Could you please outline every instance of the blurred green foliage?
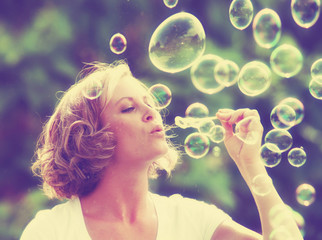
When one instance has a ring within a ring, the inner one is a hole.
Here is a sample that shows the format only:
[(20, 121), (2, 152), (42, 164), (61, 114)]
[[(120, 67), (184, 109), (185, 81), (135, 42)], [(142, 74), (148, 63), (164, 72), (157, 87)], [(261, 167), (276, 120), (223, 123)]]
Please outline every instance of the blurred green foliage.
[[(91, 0), (46, 0), (42, 1), (30, 0), (1, 0), (0, 8), (0, 166), (0, 238), (4, 240), (18, 239), (25, 226), (32, 218), (38, 210), (50, 207), (58, 202), (49, 200), (37, 189), (39, 182), (29, 171), (36, 141), (40, 133), (42, 125), (53, 111), (58, 96), (57, 92), (66, 90), (74, 81), (84, 62), (99, 61), (112, 62), (117, 59), (126, 58), (135, 76), (141, 79), (150, 86), (156, 83), (162, 83), (168, 86), (173, 94), (173, 99), (166, 113), (166, 123), (173, 125), (175, 116), (183, 116), (187, 106), (196, 101), (206, 104), (213, 115), (219, 108), (256, 108), (261, 115), (265, 133), (272, 129), (269, 119), (270, 110), (282, 99), (291, 96), (299, 99), (305, 104), (305, 117), (304, 122), (290, 130), (294, 140), (293, 146), (303, 146), (307, 153), (308, 159), (306, 164), (298, 170), (287, 163), (286, 155), (283, 155), (282, 163), (274, 169), (268, 169), (277, 189), (286, 203), (303, 215), (306, 222), (305, 231), (307, 240), (322, 239), (322, 232), (320, 226), (322, 212), (320, 192), (322, 185), (321, 137), (322, 127), (321, 101), (314, 99), (308, 91), (308, 83), (310, 79), (310, 66), (315, 60), (322, 57), (322, 44), (320, 40), (321, 18), (311, 29), (302, 29), (295, 24), (291, 16), (289, 0), (253, 0), (255, 13), (266, 7), (274, 9), (281, 16), (282, 26), (282, 37), (279, 43), (290, 43), (298, 47), (304, 56), (304, 66), (301, 72), (293, 78), (283, 79), (274, 74), (271, 88), (261, 95), (256, 97), (243, 96), (235, 85), (213, 95), (206, 95), (199, 92), (192, 85), (188, 70), (175, 74), (163, 73), (153, 66), (148, 57), (148, 43), (155, 28), (167, 17), (177, 12), (184, 11), (194, 14), (203, 24), (207, 39), (205, 54), (210, 53), (234, 61), (241, 67), (248, 61), (260, 60), (269, 64), (269, 57), (272, 50), (259, 48), (253, 40), (251, 26), (242, 31), (233, 28), (229, 21), (228, 12), (230, 1), (224, 0), (205, 0), (201, 1), (181, 0), (174, 9), (167, 9), (161, 0), (121, 0), (115, 1)], [(202, 159), (196, 160), (183, 155), (181, 163), (170, 179), (163, 177), (150, 183), (153, 189), (162, 194), (178, 193), (217, 204), (232, 216), (238, 222), (260, 232), (259, 218), (249, 190), (223, 147), (220, 143), (221, 155), (210, 153)], [(317, 199), (311, 207), (303, 207), (295, 201), (295, 188), (304, 181), (311, 184), (317, 189)], [(110, 37), (118, 31), (126, 36), (128, 43), (127, 50), (120, 56), (111, 53), (108, 45)], [(177, 137), (172, 140), (177, 144), (183, 144), (185, 137), (194, 129), (173, 129)]]

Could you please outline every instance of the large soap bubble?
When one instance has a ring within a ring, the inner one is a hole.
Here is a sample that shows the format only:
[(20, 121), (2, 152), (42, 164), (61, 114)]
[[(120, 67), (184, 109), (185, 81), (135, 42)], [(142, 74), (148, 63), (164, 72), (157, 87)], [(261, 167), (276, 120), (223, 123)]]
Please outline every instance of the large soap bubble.
[(238, 86), (241, 92), (246, 95), (251, 96), (255, 96), (260, 94), (267, 90), (271, 83), (271, 72), (269, 68), (263, 63), (259, 61), (253, 61), (248, 63), (243, 66), (239, 73), (238, 80)]
[(260, 47), (266, 48), (270, 48), (275, 46), (278, 42), (280, 38), (281, 34), (281, 21), (278, 14), (273, 10), (271, 9), (266, 8), (257, 13), (253, 21), (253, 35), (256, 42)]
[(286, 130), (280, 129), (272, 129), (274, 130), (270, 130), (265, 136), (265, 143), (270, 143), (275, 145), (279, 148), (274, 148), (273, 150), (282, 152), (286, 151), (292, 147), (293, 141), (292, 135)]
[(270, 62), (272, 70), (278, 75), (282, 77), (289, 78), (299, 73), (302, 68), (303, 64), (303, 57), (300, 51), (295, 47), (291, 45), (288, 44), (284, 44), (274, 49), (270, 57)]
[(205, 49), (205, 32), (200, 22), (196, 17), (188, 13), (183, 12), (172, 15), (161, 23), (154, 32), (151, 38), (149, 46), (149, 56), (152, 63), (160, 70), (171, 73), (182, 71), (188, 68), (200, 57), (201, 57)]
[(214, 71), (215, 76), (215, 80), (219, 83), (227, 87), (234, 85), (238, 80), (239, 69), (238, 65), (234, 62), (230, 60), (224, 60), (216, 64)]
[(248, 27), (252, 20), (253, 16), (253, 6), (251, 1), (249, 0), (233, 0), (230, 5), (229, 12), (229, 18), (231, 22), (234, 27), (240, 30), (242, 30)]
[(209, 54), (202, 56), (191, 68), (191, 79), (194, 86), (200, 91), (207, 94), (213, 94), (218, 92), (222, 90), (225, 86), (216, 81), (215, 76), (215, 68), (217, 64), (224, 60), (220, 57), (215, 55)]
[(284, 104), (279, 104), (272, 109), (270, 116), (270, 120), (273, 127), (279, 129), (288, 129), (294, 126), (296, 121), (296, 113), (294, 109), (288, 105)]
[(263, 162), (264, 165), (271, 168), (277, 166), (281, 161), (281, 153), (277, 146), (274, 144), (270, 143), (266, 143), (264, 144), (263, 144), (260, 150), (260, 158)]
[(291, 8), (292, 16), (294, 20), (299, 26), (304, 28), (308, 28), (314, 25), (318, 19), (320, 14), (320, 0), (292, 0), (291, 3)]

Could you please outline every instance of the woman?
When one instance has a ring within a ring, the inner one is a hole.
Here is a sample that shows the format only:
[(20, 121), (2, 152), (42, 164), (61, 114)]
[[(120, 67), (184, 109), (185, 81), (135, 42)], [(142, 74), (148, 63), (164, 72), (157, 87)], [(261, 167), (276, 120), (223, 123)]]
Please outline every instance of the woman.
[[(65, 93), (45, 127), (39, 141), (33, 171), (42, 177), (44, 191), (50, 197), (70, 200), (49, 210), (40, 211), (28, 225), (22, 235), (21, 240), (54, 239), (85, 239), (146, 239), (168, 240), (191, 239), (262, 239), (262, 236), (238, 224), (222, 211), (212, 205), (177, 195), (166, 197), (149, 192), (148, 178), (157, 176), (159, 170), (164, 170), (170, 174), (177, 162), (177, 153), (165, 137), (165, 129), (154, 101), (143, 84), (133, 77), (127, 65), (122, 62), (112, 65), (96, 63), (84, 70), (85, 76)], [(231, 157), (235, 162), (247, 184), (251, 186), (252, 179), (260, 174), (268, 178), (265, 168), (259, 160), (260, 139), (254, 145), (246, 145), (233, 135), (233, 124), (251, 115), (250, 121), (244, 130), (259, 132), (261, 138), (263, 130), (257, 111), (246, 109), (232, 110), (226, 109), (218, 111), (216, 115), (226, 130), (225, 144)], [(256, 195), (251, 188), (261, 219), (263, 239), (268, 239), (274, 228), (269, 220), (269, 212), (274, 206), (284, 204), (270, 181), (268, 183), (272, 190), (265, 196)], [(293, 219), (291, 217), (280, 229), (291, 235), (293, 239), (303, 239)], [(95, 96), (94, 92), (103, 94)]]

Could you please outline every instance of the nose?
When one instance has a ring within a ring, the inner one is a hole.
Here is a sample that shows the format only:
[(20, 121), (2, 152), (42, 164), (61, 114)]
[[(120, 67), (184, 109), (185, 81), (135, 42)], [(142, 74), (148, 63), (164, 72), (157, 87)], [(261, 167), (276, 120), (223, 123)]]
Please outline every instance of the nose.
[(156, 119), (157, 118), (157, 114), (158, 114), (156, 110), (150, 107), (148, 107), (143, 117), (143, 121), (146, 122), (152, 121)]

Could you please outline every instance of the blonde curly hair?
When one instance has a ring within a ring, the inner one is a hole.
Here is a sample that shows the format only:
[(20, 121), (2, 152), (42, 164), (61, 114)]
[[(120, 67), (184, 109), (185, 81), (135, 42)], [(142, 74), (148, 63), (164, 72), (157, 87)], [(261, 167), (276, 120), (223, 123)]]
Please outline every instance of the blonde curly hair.
[[(126, 62), (120, 61), (111, 64), (96, 62), (88, 64), (85, 67), (79, 74), (80, 79), (65, 92), (56, 107), (53, 114), (46, 123), (38, 140), (35, 155), (35, 161), (32, 166), (32, 170), (34, 174), (42, 178), (44, 192), (49, 198), (68, 199), (75, 197), (80, 197), (88, 194), (93, 191), (100, 180), (106, 167), (111, 163), (116, 142), (113, 135), (108, 126), (103, 126), (101, 119), (101, 114), (111, 98), (114, 89), (119, 79), (125, 76), (133, 76)], [(148, 174), (150, 178), (156, 178), (160, 170), (165, 170), (169, 175), (176, 165), (178, 157), (178, 152), (168, 139), (169, 151), (165, 156), (152, 163), (149, 168)], [(144, 86), (144, 84), (137, 80)], [(101, 95), (95, 95), (101, 93)]]

